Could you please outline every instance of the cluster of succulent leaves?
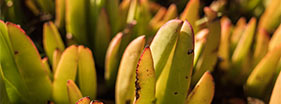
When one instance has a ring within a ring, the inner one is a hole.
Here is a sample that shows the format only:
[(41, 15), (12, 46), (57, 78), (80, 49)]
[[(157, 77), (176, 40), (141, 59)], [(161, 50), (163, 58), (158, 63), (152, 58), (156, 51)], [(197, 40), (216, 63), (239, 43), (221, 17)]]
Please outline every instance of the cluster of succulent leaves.
[[(115, 93), (115, 104), (184, 104), (208, 104), (212, 102), (215, 92), (215, 83), (213, 76), (216, 77), (215, 69), (224, 74), (215, 82), (223, 84), (231, 84), (244, 87), (244, 95), (250, 98), (256, 98), (271, 104), (277, 104), (281, 103), (280, 97), (281, 81), (281, 38), (281, 0), (246, 0), (236, 1), (218, 0), (203, 8), (204, 4), (199, 0), (182, 1), (177, 4), (172, 4), (167, 8), (153, 1), (145, 0), (106, 0), (27, 0), (23, 1), (15, 0), (1, 0), (0, 25), (0, 84), (1, 104), (18, 103), (46, 103), (51, 102), (61, 104), (75, 103), (80, 104), (102, 104), (98, 97), (98, 76), (104, 76), (105, 87), (101, 88)], [(23, 5), (28, 7), (32, 14), (41, 18), (44, 22), (42, 33), (36, 35), (42, 35), (42, 41), (44, 52), (41, 52), (37, 42), (31, 39), (22, 28), (14, 23), (22, 25), (24, 29), (33, 30), (24, 24), (31, 23), (25, 19), (26, 17), (22, 9)], [(238, 11), (237, 6), (242, 14), (251, 13), (249, 23), (245, 17), (233, 17), (233, 11)], [(104, 75), (99, 75), (98, 70), (104, 71)], [(56, 17), (47, 22), (52, 16)], [(238, 22), (233, 21), (238, 18)]]

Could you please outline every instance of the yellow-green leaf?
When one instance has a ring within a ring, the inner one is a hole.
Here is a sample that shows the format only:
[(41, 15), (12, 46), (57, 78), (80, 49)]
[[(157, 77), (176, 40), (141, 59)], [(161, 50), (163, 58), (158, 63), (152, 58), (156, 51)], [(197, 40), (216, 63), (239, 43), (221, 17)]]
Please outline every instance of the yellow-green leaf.
[(83, 97), (79, 89), (73, 80), (68, 80), (67, 83), (67, 89), (69, 100), (70, 103), (68, 104), (74, 104), (81, 98)]
[(205, 72), (194, 88), (189, 94), (186, 101), (186, 104), (211, 104), (212, 100), (214, 96), (215, 90), (215, 85), (214, 80), (210, 72)]
[(68, 96), (67, 93), (67, 80), (73, 80), (75, 81), (77, 69), (78, 59), (78, 47), (74, 45), (73, 45), (69, 47), (63, 52), (63, 53), (60, 60), (58, 65), (57, 68), (56, 72), (54, 76), (53, 89), (53, 98), (55, 103), (60, 103), (68, 104), (69, 102)]
[(53, 54), (55, 50), (64, 51), (64, 45), (59, 33), (55, 25), (51, 22), (48, 22), (44, 24), (43, 31), (43, 43), (44, 49), (47, 55), (50, 62), (51, 63), (53, 64)]
[(97, 89), (97, 78), (95, 65), (91, 50), (88, 48), (83, 47), (85, 46), (79, 46), (78, 49), (78, 58), (79, 56), (78, 63), (78, 78), (79, 86), (83, 95), (84, 96), (88, 96), (93, 99), (96, 97)]
[(138, 61), (145, 44), (145, 36), (140, 36), (134, 40), (127, 46), (126, 50), (125, 50), (120, 63), (118, 72), (115, 90), (116, 100), (116, 104), (121, 104), (128, 103), (133, 104), (134, 94), (135, 85), (134, 87), (135, 75), (135, 68), (137, 67), (137, 63)]
[(153, 65), (153, 61), (151, 52), (149, 47), (148, 47), (146, 48), (145, 48), (138, 62), (136, 69), (136, 73), (135, 90), (135, 95), (134, 104), (154, 104), (155, 102), (155, 86), (156, 84), (155, 73)]
[(267, 86), (269, 85), (273, 78), (273, 76), (276, 71), (277, 66), (280, 58), (281, 56), (281, 44), (278, 45), (278, 46), (273, 49), (273, 50), (268, 52), (266, 55), (258, 64), (254, 69), (248, 78), (248, 79), (245, 86), (245, 90), (248, 96), (261, 98), (263, 97), (266, 90), (267, 90)]
[(28, 93), (32, 99), (31, 101), (42, 103), (47, 102), (51, 96), (51, 82), (49, 78), (47, 73), (44, 70), (43, 66), (41, 62), (41, 58), (34, 44), (31, 40), (19, 26), (11, 23), (7, 23), (8, 31), (14, 53), (14, 56), (15, 62), (17, 66), (21, 76), (28, 89)]

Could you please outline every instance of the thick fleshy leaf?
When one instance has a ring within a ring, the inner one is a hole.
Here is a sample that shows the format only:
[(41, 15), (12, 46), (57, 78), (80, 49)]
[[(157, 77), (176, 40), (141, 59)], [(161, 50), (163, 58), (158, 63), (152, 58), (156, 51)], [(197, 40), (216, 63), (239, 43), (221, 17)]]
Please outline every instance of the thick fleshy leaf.
[(162, 20), (164, 23), (172, 19), (175, 19), (177, 16), (177, 8), (175, 4), (171, 4), (168, 9), (164, 17), (163, 16), (163, 20)]
[(79, 89), (73, 80), (68, 80), (67, 83), (67, 89), (69, 100), (70, 103), (68, 104), (74, 104), (81, 98), (83, 97)]
[(53, 75), (55, 75), (57, 67), (59, 63), (62, 53), (62, 51), (60, 51), (57, 49), (56, 49), (53, 54), (53, 62), (52, 66), (53, 70)]
[(262, 15), (259, 22), (259, 28), (264, 28), (267, 32), (271, 33), (275, 32), (274, 31), (278, 26), (281, 22), (281, 8), (280, 4), (281, 6), (281, 1), (279, 0), (271, 0), (270, 4), (269, 4), (265, 10), (265, 11)]
[[(248, 24), (246, 28), (241, 37), (240, 41), (238, 43), (237, 47), (236, 47), (232, 56), (232, 69), (229, 74), (230, 76), (228, 77), (233, 78), (234, 78), (240, 75), (243, 71), (244, 70), (248, 70), (247, 73), (251, 71), (250, 70), (242, 68), (243, 64), (243, 62), (246, 62), (247, 55), (249, 54), (252, 43), (254, 39), (256, 24), (256, 19), (254, 18), (252, 18)], [(244, 81), (236, 80), (242, 82)], [(249, 62), (248, 63), (249, 65)]]
[(189, 94), (186, 101), (186, 104), (211, 104), (212, 100), (214, 96), (215, 90), (215, 85), (214, 80), (210, 72), (205, 72), (204, 74), (198, 82), (196, 86), (194, 88)]
[(221, 37), (219, 49), (218, 55), (222, 60), (220, 64), (220, 68), (224, 70), (229, 69), (230, 63), (230, 42), (231, 30), (232, 26), (231, 22), (228, 17), (223, 17), (221, 20)]
[(115, 92), (116, 98), (116, 104), (122, 104), (127, 103), (132, 104), (134, 99), (134, 93), (135, 87), (134, 83), (136, 74), (135, 68), (137, 67), (137, 63), (138, 61), (145, 44), (145, 36), (140, 36), (131, 42), (127, 47), (122, 57), (119, 68), (118, 73), (116, 84), (116, 88)]
[(50, 0), (33, 0), (35, 3), (36, 4), (39, 6), (42, 12), (48, 14), (46, 13), (53, 14), (54, 14), (55, 10), (54, 6), (55, 8), (55, 4), (54, 1)]
[(247, 24), (246, 23), (246, 19), (243, 17), (241, 17), (236, 24), (236, 25), (233, 30), (231, 37), (231, 53), (234, 51), (243, 33), (245, 29)]
[(281, 100), (281, 92), (280, 94), (281, 90), (281, 73), (279, 73), (279, 75), (275, 83), (271, 96), (269, 103), (270, 104), (280, 104), (281, 102), (280, 98)]
[(55, 15), (56, 13), (55, 17), (56, 15), (55, 20), (55, 24), (58, 28), (62, 28), (65, 24), (65, 0), (55, 0)]
[(209, 34), (208, 34), (205, 47), (202, 53), (202, 55), (199, 59), (196, 66), (195, 67), (195, 72), (193, 76), (192, 77), (192, 85), (195, 85), (197, 82), (206, 71), (212, 71), (214, 68), (217, 61), (218, 56), (218, 52), (221, 35), (221, 31), (220, 20), (214, 19), (216, 20), (211, 20), (210, 18), (207, 24), (209, 32)]
[(108, 47), (105, 60), (105, 79), (110, 86), (113, 85), (114, 85), (115, 80), (118, 70), (118, 66), (119, 62), (118, 57), (118, 53), (121, 42), (122, 41), (123, 33), (118, 33), (111, 41)]
[(91, 50), (88, 48), (83, 47), (85, 46), (79, 46), (78, 49), (78, 58), (79, 56), (78, 63), (78, 81), (80, 89), (83, 95), (84, 96), (88, 96), (93, 99), (96, 97), (97, 89), (97, 78), (95, 65)]
[(277, 66), (280, 58), (281, 56), (281, 44), (277, 45), (272, 51), (269, 51), (266, 55), (259, 63), (254, 69), (250, 75), (247, 81), (245, 86), (245, 90), (248, 96), (261, 98), (263, 97), (265, 92), (268, 88), (267, 87), (271, 82), (273, 78), (273, 76), (276, 71)]
[(111, 38), (111, 33), (110, 26), (108, 20), (108, 15), (106, 13), (105, 9), (102, 9), (98, 18), (97, 24), (98, 23), (99, 25), (97, 26), (96, 33), (94, 39), (95, 39), (94, 44), (94, 51), (93, 51), (95, 55), (95, 60), (96, 58), (97, 65), (101, 65), (98, 67), (102, 67), (104, 66), (104, 62), (105, 54)]
[(150, 21), (150, 25), (152, 25), (152, 26), (161, 21), (166, 13), (167, 11), (165, 7), (163, 7), (158, 10), (158, 11)]
[(135, 95), (134, 104), (154, 104), (155, 102), (155, 87), (156, 83), (155, 74), (153, 63), (152, 55), (149, 47), (145, 48), (138, 62), (136, 70), (136, 74), (135, 89)]
[(121, 26), (120, 22), (121, 23), (120, 19), (121, 21), (119, 14), (120, 12), (118, 7), (119, 5), (119, 0), (106, 0), (105, 3), (105, 7), (108, 14), (109, 20), (110, 25), (112, 29), (112, 33), (115, 34), (120, 31), (120, 24)]
[(136, 15), (136, 10), (138, 5), (138, 1), (136, 0), (131, 0), (130, 3), (129, 9), (128, 12), (127, 21), (126, 19), (127, 23), (132, 23), (130, 22), (134, 21), (135, 13)]
[(75, 103), (77, 104), (90, 104), (91, 101), (89, 97), (84, 97), (80, 99), (78, 99), (80, 100)]
[(3, 104), (9, 104), (10, 103), (6, 88), (6, 86), (4, 80), (4, 76), (2, 71), (2, 67), (0, 64), (0, 87), (1, 85), (0, 90), (0, 97), (1, 95), (0, 103)]
[(268, 50), (270, 38), (268, 33), (263, 29), (259, 29), (256, 38), (255, 48), (253, 57), (254, 63), (253, 62), (254, 66), (253, 64), (254, 67), (266, 54)]
[(178, 35), (177, 33), (179, 32), (181, 27), (183, 23), (183, 21), (176, 19), (175, 20), (171, 20), (161, 27), (154, 38), (151, 44), (151, 48), (153, 59), (156, 75), (156, 80), (159, 77), (167, 61), (173, 47), (176, 42)]
[(194, 55), (194, 59), (193, 66), (196, 66), (197, 63), (199, 58), (200, 57), (205, 45), (207, 36), (209, 32), (209, 30), (207, 29), (204, 29), (200, 30), (200, 31), (196, 33), (195, 38), (195, 44)]
[(89, 45), (87, 34), (88, 30), (87, 21), (87, 15), (86, 10), (88, 6), (87, 4), (89, 4), (87, 0), (66, 0), (65, 4), (66, 8), (66, 27), (67, 33), (70, 33), (73, 37), (74, 41), (78, 42), (80, 44)]
[(45, 57), (42, 59), (41, 60), (45, 74), (46, 72), (49, 77), (47, 77), (51, 80), (53, 80), (53, 73), (52, 75), (51, 70), (48, 63), (48, 59), (49, 58)]
[(188, 20), (192, 26), (194, 30), (194, 33), (197, 33), (198, 29), (199, 30), (197, 26), (196, 25), (196, 21), (199, 20), (199, 10), (200, 0), (190, 0), (186, 5), (186, 6), (180, 17), (182, 21), (183, 20)]
[(51, 22), (48, 22), (44, 24), (43, 31), (43, 43), (44, 49), (47, 55), (50, 62), (51, 63), (53, 64), (53, 54), (55, 50), (64, 51), (64, 45), (59, 33), (55, 25)]
[(0, 51), (1, 49), (0, 55), (0, 59), (2, 70), (3, 73), (5, 77), (6, 87), (7, 91), (9, 92), (8, 95), (11, 102), (12, 103), (23, 103), (24, 101), (28, 102), (27, 98), (28, 96), (26, 87), (21, 77), (15, 62), (13, 54), (14, 54), (13, 51), (9, 36), (8, 37), (8, 32), (6, 24), (2, 21), (0, 19)]
[(34, 44), (31, 40), (20, 27), (14, 24), (10, 23), (7, 24), (8, 30), (8, 31), (12, 46), (14, 52), (14, 56), (15, 62), (17, 66), (21, 76), (28, 89), (28, 93), (32, 99), (31, 101), (42, 103), (46, 102), (48, 101), (51, 95), (51, 82), (49, 78), (47, 73), (44, 70), (41, 60), (41, 58)]
[(269, 50), (271, 50), (275, 48), (275, 47), (281, 43), (281, 23), (278, 28), (274, 33), (270, 41), (269, 46)]
[(157, 81), (156, 88), (156, 94), (157, 104), (169, 104), (174, 103), (179, 104), (184, 103), (185, 99), (186, 99), (190, 84), (193, 66), (194, 52), (194, 35), (193, 30), (190, 24), (186, 21), (184, 21), (184, 22), (179, 32), (180, 33), (176, 33), (178, 36), (174, 48), (174, 52), (171, 53), (172, 56), (170, 56), (169, 60), (172, 60), (165, 63), (167, 64), (159, 77)]
[(69, 102), (68, 96), (67, 93), (67, 80), (73, 80), (75, 81), (77, 69), (78, 59), (78, 47), (74, 45), (73, 45), (69, 47), (63, 52), (63, 53), (60, 60), (58, 65), (57, 68), (56, 72), (54, 76), (53, 89), (53, 98), (55, 103), (63, 103), (68, 104)]

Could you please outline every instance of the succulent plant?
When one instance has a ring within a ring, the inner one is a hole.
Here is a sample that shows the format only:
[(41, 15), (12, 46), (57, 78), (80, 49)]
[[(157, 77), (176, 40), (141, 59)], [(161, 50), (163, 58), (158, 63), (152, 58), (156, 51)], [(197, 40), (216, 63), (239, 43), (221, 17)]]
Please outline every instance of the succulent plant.
[(191, 104), (230, 103), (252, 103), (256, 102), (274, 104), (281, 103), (280, 97), (281, 44), (281, 0), (240, 0), (236, 1), (224, 0), (201, 1), (197, 0), (181, 0), (183, 1), (169, 0), (164, 1), (156, 0), (27, 0), (0, 0), (0, 88), (1, 104), (19, 103), (28, 104), (40, 103), (71, 104), (101, 104), (105, 103), (128, 104)]

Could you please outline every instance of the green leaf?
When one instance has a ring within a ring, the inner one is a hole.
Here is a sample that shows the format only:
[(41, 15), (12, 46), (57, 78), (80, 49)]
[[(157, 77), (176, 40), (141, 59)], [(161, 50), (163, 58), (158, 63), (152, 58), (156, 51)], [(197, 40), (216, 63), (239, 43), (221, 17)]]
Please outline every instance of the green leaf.
[(64, 51), (64, 47), (65, 47), (58, 31), (55, 25), (51, 22), (48, 22), (44, 24), (43, 31), (43, 43), (44, 49), (47, 55), (49, 60), (51, 61), (49, 62), (53, 64), (53, 54), (55, 50)]
[(138, 61), (145, 44), (145, 36), (140, 36), (134, 40), (129, 44), (124, 52), (124, 53), (120, 62), (117, 79), (116, 82), (116, 88), (115, 92), (116, 98), (116, 103), (119, 104), (129, 103), (132, 104), (133, 102), (134, 97), (134, 93), (135, 85), (134, 87), (135, 75), (135, 68), (137, 67), (137, 63)]
[(155, 102), (155, 83), (156, 85), (155, 73), (153, 63), (152, 55), (149, 47), (145, 48), (138, 62), (137, 66), (136, 71), (135, 92), (135, 97), (134, 104), (154, 104)]
[(93, 53), (95, 54), (95, 58), (97, 63), (97, 65), (101, 65), (98, 67), (103, 67), (105, 59), (104, 60), (106, 52), (106, 51), (108, 47), (111, 37), (111, 30), (108, 19), (108, 15), (106, 13), (105, 9), (102, 9), (98, 18), (98, 22), (96, 23), (100, 24), (97, 26), (97, 28), (94, 39), (95, 39), (94, 44), (94, 49)]
[(52, 66), (53, 70), (53, 74), (54, 76), (57, 70), (57, 67), (61, 58), (62, 53), (63, 52), (58, 50), (58, 49), (56, 49), (53, 54), (53, 62)]
[(221, 69), (225, 70), (229, 69), (230, 65), (230, 41), (231, 31), (232, 25), (230, 19), (227, 17), (223, 17), (221, 20), (221, 37), (219, 49), (218, 54), (219, 57), (222, 58), (222, 62), (219, 65)]
[(67, 80), (73, 80), (75, 81), (77, 69), (78, 61), (78, 47), (74, 45), (73, 45), (69, 47), (63, 52), (63, 53), (60, 60), (58, 65), (57, 68), (56, 72), (54, 76), (53, 89), (53, 98), (56, 104), (57, 103), (65, 103), (63, 104), (69, 103), (69, 101), (67, 93), (67, 88), (66, 83), (67, 85)]
[(274, 73), (276, 72), (276, 70), (279, 60), (281, 56), (281, 44), (278, 45), (278, 46), (273, 49), (273, 50), (268, 52), (266, 55), (259, 63), (254, 69), (248, 78), (248, 79), (245, 86), (245, 90), (248, 96), (261, 98), (263, 97), (265, 92), (268, 88), (267, 87), (270, 83), (272, 81)]
[(41, 59), (42, 65), (45, 73), (46, 72), (48, 76), (48, 80), (49, 79), (53, 81), (53, 73), (52, 75), (51, 70), (48, 63), (48, 58), (47, 57), (43, 57), (45, 58)]
[(207, 29), (203, 29), (199, 31), (198, 31), (195, 36), (195, 44), (194, 55), (194, 59), (193, 66), (196, 66), (197, 63), (199, 58), (201, 55), (203, 50), (206, 43), (206, 39), (209, 32), (209, 30)]
[[(252, 18), (248, 24), (241, 37), (240, 41), (238, 43), (237, 47), (236, 47), (234, 52), (232, 56), (232, 69), (229, 73), (229, 77), (232, 78), (234, 78), (240, 75), (243, 71), (247, 73), (251, 72), (248, 68), (242, 68), (244, 62), (246, 62), (246, 59), (250, 51), (251, 46), (254, 38), (256, 25), (256, 19), (254, 18)], [(242, 83), (245, 81), (243, 80), (236, 80)], [(251, 63), (247, 62), (248, 65), (251, 65), (249, 64)], [(245, 77), (249, 75), (245, 74), (247, 75)], [(241, 78), (243, 79), (242, 76)]]
[(121, 42), (123, 35), (123, 33), (118, 33), (111, 41), (108, 47), (105, 60), (105, 79), (109, 85), (114, 85), (114, 84), (116, 77), (118, 69), (119, 60), (118, 59), (118, 53)]
[(176, 19), (175, 20), (171, 20), (161, 27), (158, 31), (153, 40), (151, 44), (151, 50), (153, 58), (155, 73), (156, 71), (156, 80), (159, 77), (167, 61), (173, 47), (176, 42), (178, 35), (177, 33), (179, 32), (181, 27), (183, 23), (183, 21)]
[(121, 22), (120, 21), (121, 19), (119, 15), (121, 15), (118, 13), (120, 13), (119, 9), (118, 5), (119, 7), (119, 0), (106, 0), (105, 5), (106, 10), (108, 14), (109, 20), (110, 25), (112, 29), (112, 33), (115, 34), (120, 31), (121, 28), (120, 27), (121, 23), (120, 25)]
[(201, 56), (198, 61), (196, 66), (195, 67), (195, 72), (193, 76), (192, 75), (192, 80), (191, 85), (194, 86), (201, 77), (206, 71), (210, 71), (214, 70), (215, 65), (217, 61), (218, 56), (218, 52), (221, 35), (221, 31), (220, 20), (214, 19), (216, 20), (209, 20), (207, 24), (209, 32), (208, 37), (207, 35), (206, 45), (203, 51)]
[(79, 89), (73, 80), (68, 80), (67, 83), (67, 89), (69, 100), (70, 103), (68, 104), (75, 104), (77, 101), (78, 100), (83, 97), (82, 96), (82, 95)]
[(44, 70), (41, 60), (41, 58), (34, 44), (31, 40), (20, 27), (14, 24), (8, 22), (7, 26), (9, 35), (14, 52), (14, 58), (19, 71), (22, 78), (27, 87), (29, 92), (28, 93), (34, 102), (43, 103), (47, 102), (50, 98), (51, 94), (51, 82), (49, 78), (47, 73)]
[(256, 37), (254, 54), (253, 56), (254, 64), (253, 62), (254, 66), (253, 64), (254, 67), (266, 54), (268, 50), (270, 39), (270, 37), (268, 33), (263, 29), (259, 29)]
[(243, 17), (242, 17), (237, 21), (236, 25), (233, 30), (231, 37), (231, 54), (232, 54), (236, 47), (238, 43), (241, 38), (241, 36), (242, 36), (247, 24), (246, 23), (246, 19)]
[(61, 28), (65, 26), (65, 1), (67, 0), (55, 0), (55, 17), (56, 15), (55, 20), (55, 25), (59, 28)]
[(194, 88), (189, 94), (186, 101), (186, 104), (211, 104), (212, 100), (214, 96), (215, 90), (215, 85), (214, 80), (210, 72), (205, 72)]
[(192, 71), (193, 67), (194, 51), (194, 35), (193, 30), (190, 24), (186, 21), (185, 20), (180, 30), (176, 35), (178, 35), (178, 38), (174, 41), (176, 41), (174, 48), (174, 52), (172, 52), (168, 62), (165, 64), (171, 64), (166, 66), (159, 77), (157, 81), (156, 88), (156, 94), (157, 104), (169, 104), (174, 103), (179, 104), (184, 103), (185, 100), (188, 92), (191, 80)]
[(281, 6), (281, 1), (279, 0), (271, 0), (270, 4), (267, 6), (264, 12), (260, 18), (259, 23), (259, 28), (264, 28), (267, 32), (271, 33), (274, 32), (274, 31), (278, 26), (281, 22), (281, 8), (280, 4)]
[(28, 99), (27, 89), (21, 77), (15, 62), (13, 54), (14, 54), (13, 51), (9, 36), (8, 37), (8, 32), (6, 24), (2, 21), (0, 19), (0, 51), (1, 49), (0, 55), (0, 59), (3, 75), (6, 76), (5, 79), (8, 94), (11, 103), (17, 103), (28, 102), (27, 97)]
[(66, 0), (65, 4), (66, 8), (66, 27), (67, 33), (70, 33), (73, 37), (74, 41), (75, 41), (80, 44), (89, 45), (89, 42), (87, 33), (89, 32), (87, 24), (87, 14), (86, 10), (88, 6), (87, 4), (89, 4), (88, 1), (89, 0)]
[(181, 20), (188, 20), (192, 26), (194, 30), (194, 33), (197, 33), (198, 29), (199, 30), (195, 23), (196, 23), (197, 20), (199, 20), (199, 12), (200, 0), (190, 0), (186, 5), (185, 9), (184, 10), (181, 14), (180, 16)]
[(84, 96), (88, 96), (93, 99), (94, 98), (96, 98), (97, 88), (97, 78), (95, 65), (91, 50), (88, 48), (83, 47), (85, 46), (78, 46), (78, 58), (79, 56), (78, 63), (78, 80), (79, 86), (83, 95)]
[(9, 104), (10, 103), (8, 95), (6, 90), (6, 86), (4, 80), (4, 76), (2, 71), (2, 67), (0, 63), (0, 87), (1, 85), (0, 92), (0, 97), (1, 95), (0, 103), (3, 104)]

